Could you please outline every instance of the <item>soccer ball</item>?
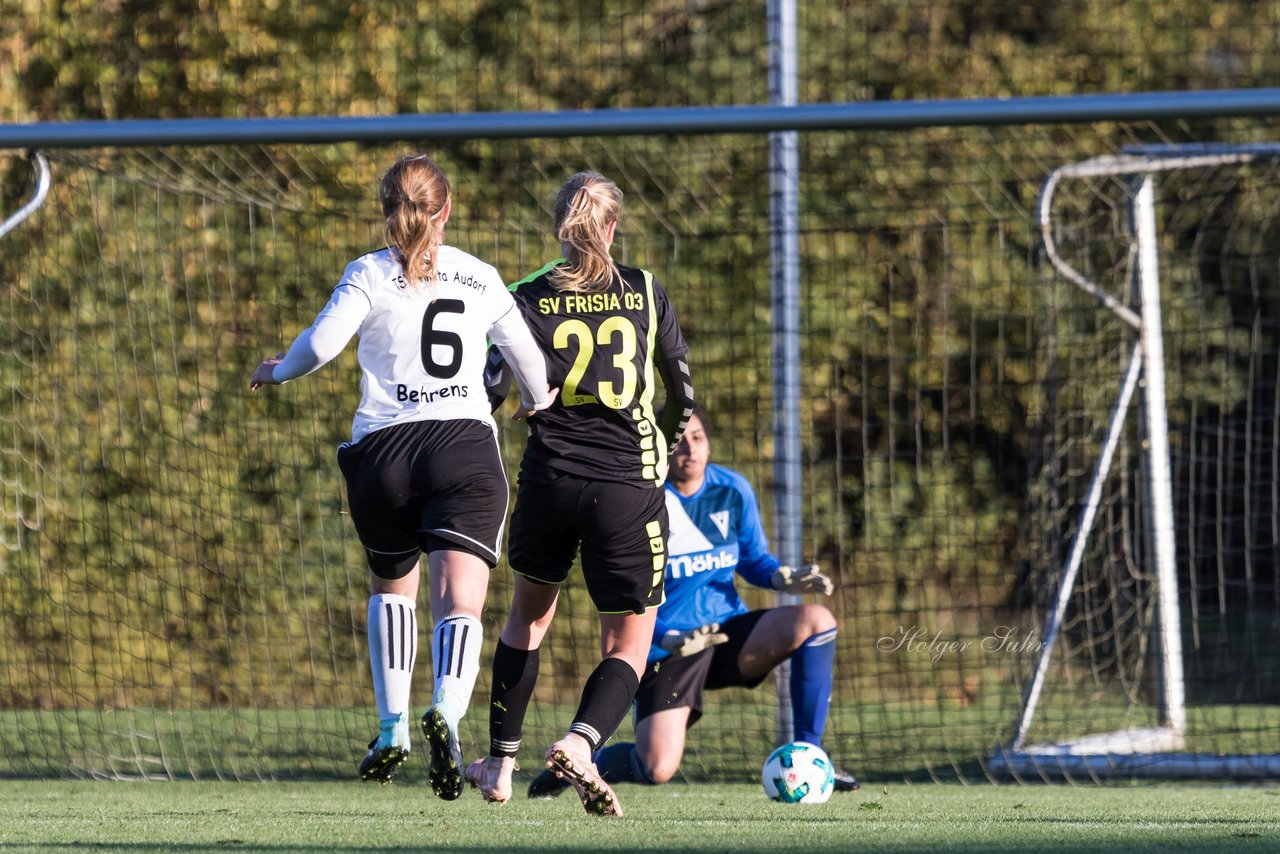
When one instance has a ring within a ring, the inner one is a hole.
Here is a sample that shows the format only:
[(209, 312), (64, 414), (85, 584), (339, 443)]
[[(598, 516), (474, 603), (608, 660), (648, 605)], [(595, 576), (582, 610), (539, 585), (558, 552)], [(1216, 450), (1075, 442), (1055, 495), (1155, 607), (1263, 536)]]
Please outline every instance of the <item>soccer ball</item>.
[(797, 741), (782, 745), (773, 751), (765, 761), (762, 771), (762, 785), (769, 799), (788, 803), (821, 804), (829, 800), (834, 789), (834, 773), (831, 761), (826, 753), (819, 747), (810, 743)]

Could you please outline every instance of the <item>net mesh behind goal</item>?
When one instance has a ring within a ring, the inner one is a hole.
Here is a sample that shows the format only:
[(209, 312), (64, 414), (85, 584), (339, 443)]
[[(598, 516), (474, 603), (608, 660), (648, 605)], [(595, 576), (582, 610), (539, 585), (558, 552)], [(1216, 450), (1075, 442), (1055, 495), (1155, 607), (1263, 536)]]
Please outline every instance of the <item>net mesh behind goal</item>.
[[(353, 348), (318, 373), (267, 394), (247, 394), (249, 372), (312, 321), (348, 260), (380, 245), (376, 179), (405, 147), (336, 145), (51, 152), (54, 184), (44, 208), (0, 242), (0, 602), (0, 775), (251, 779), (308, 776), (350, 778), (374, 727), (364, 630), (368, 580), (333, 460), (359, 396)], [(1041, 625), (1132, 338), (1097, 304), (1055, 277), (1039, 252), (1035, 195), (1048, 168), (1134, 135), (1163, 138), (1160, 129), (1103, 127), (806, 134), (800, 136), (805, 552), (836, 578), (837, 673), (825, 746), (860, 779), (985, 779), (992, 748), (1010, 736), (1035, 659)], [(1261, 750), (1280, 733), (1268, 641), (1275, 636), (1277, 543), (1274, 265), (1269, 167), (1166, 191), (1160, 215), (1168, 253), (1168, 363), (1190, 722), (1216, 750)], [(470, 142), (431, 147), (456, 189), (448, 241), (491, 261), (512, 281), (558, 253), (549, 236), (548, 198), (570, 172), (592, 167), (615, 179), (627, 195), (617, 257), (653, 270), (670, 292), (688, 340), (695, 388), (715, 427), (712, 456), (756, 485), (768, 533), (774, 529), (767, 147), (763, 134), (649, 139)], [(1120, 473), (1112, 479), (1035, 736), (1054, 739), (1091, 714), (1143, 720), (1149, 701), (1151, 587), (1135, 525), (1141, 482)], [(766, 687), (711, 694), (681, 770), (687, 779), (753, 780), (775, 737), (773, 692)], [(595, 615), (575, 575), (548, 639), (524, 743), (534, 751), (564, 731), (599, 648)], [(1126, 265), (1123, 215), (1112, 186), (1085, 187), (1061, 228), (1067, 250), (1114, 286)], [(488, 658), (510, 601), (510, 571), (501, 563), (491, 578), (482, 673), (462, 735), (468, 757), (484, 750)], [(19, 157), (0, 154), (5, 204), (27, 193), (29, 169)], [(499, 431), (509, 472), (516, 472), (525, 428), (503, 423)], [(431, 677), (420, 661), (413, 702), (420, 713)], [(1127, 436), (1115, 471), (1131, 471), (1137, 437)], [(745, 590), (750, 607), (773, 605), (772, 592)], [(410, 761), (405, 779), (425, 778), (425, 763)]]
[[(1066, 277), (1052, 293), (1050, 334), (1045, 337), (1046, 405), (1054, 414), (1034, 492), (1049, 559), (1040, 568), (1041, 601), (1047, 613), (1061, 594), (1063, 620), (1043, 665), (1043, 695), (1030, 694), (1009, 768), (1030, 776), (1273, 776), (1276, 772), (1276, 668), (1269, 647), (1280, 626), (1280, 587), (1277, 583), (1277, 467), (1280, 432), (1276, 378), (1277, 325), (1275, 235), (1277, 168), (1273, 158), (1248, 156), (1249, 146), (1224, 146), (1212, 157), (1195, 146), (1142, 148), (1148, 153), (1098, 158), (1061, 169), (1047, 182), (1041, 216), (1056, 265)], [(1162, 574), (1154, 529), (1161, 500), (1152, 473), (1165, 473), (1170, 484), (1173, 531), (1170, 571)], [(1167, 461), (1156, 457), (1149, 422), (1153, 371), (1161, 371), (1169, 451)], [(1159, 328), (1133, 323), (1144, 301), (1138, 282), (1145, 276), (1159, 279)], [(1164, 353), (1154, 366), (1140, 358), (1148, 347)], [(1145, 234), (1138, 222), (1148, 209), (1155, 229)], [(1133, 404), (1125, 409), (1126, 373)], [(1098, 507), (1091, 528), (1085, 508)]]

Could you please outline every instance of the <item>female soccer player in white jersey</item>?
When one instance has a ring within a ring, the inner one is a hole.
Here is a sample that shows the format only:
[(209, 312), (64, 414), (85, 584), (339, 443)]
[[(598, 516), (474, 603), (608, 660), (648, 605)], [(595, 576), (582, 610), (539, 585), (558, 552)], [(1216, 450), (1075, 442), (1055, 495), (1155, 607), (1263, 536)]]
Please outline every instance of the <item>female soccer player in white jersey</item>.
[[(511, 778), (525, 714), (537, 679), (539, 646), (551, 622), (560, 588), (579, 549), (585, 584), (601, 618), (601, 661), (588, 679), (569, 732), (545, 752), (546, 766), (574, 786), (588, 813), (621, 815), (616, 796), (597, 772), (590, 756), (624, 719), (643, 671), (662, 591), (667, 517), (662, 488), (670, 446), (677, 441), (694, 402), (685, 359), (687, 349), (666, 293), (649, 271), (615, 264), (609, 253), (623, 196), (615, 184), (597, 173), (578, 173), (560, 189), (555, 203), (554, 232), (565, 255), (513, 286), (516, 300), (548, 359), (548, 378), (561, 392), (551, 407), (534, 418), (521, 469), (508, 558), (515, 575), (512, 609), (494, 653), (489, 756), (467, 767), (466, 777), (492, 803), (511, 798)], [(653, 403), (655, 369), (665, 385), (667, 418), (655, 418)]]
[(388, 782), (409, 753), (410, 684), (417, 648), (416, 602), (422, 552), (428, 556), (434, 671), (432, 703), (420, 722), (430, 749), (430, 782), (437, 796), (451, 801), (461, 795), (463, 766), (456, 728), (468, 705), (478, 671), (481, 642), (481, 615), (491, 569), (498, 559), (509, 494), (483, 381), (488, 339), (503, 352), (520, 385), (524, 417), (550, 405), (544, 359), (497, 271), (487, 263), (442, 242), (452, 203), (448, 180), (431, 158), (419, 154), (398, 159), (382, 179), (380, 190), (386, 247), (352, 261), (312, 326), (301, 333), (286, 353), (264, 360), (252, 374), (250, 390), (302, 377), (335, 358), (357, 334), (362, 398), (353, 420), (352, 440), (338, 449), (338, 463), (347, 483), (351, 514), (372, 574), (367, 629), (379, 731), (359, 769), (362, 779)]

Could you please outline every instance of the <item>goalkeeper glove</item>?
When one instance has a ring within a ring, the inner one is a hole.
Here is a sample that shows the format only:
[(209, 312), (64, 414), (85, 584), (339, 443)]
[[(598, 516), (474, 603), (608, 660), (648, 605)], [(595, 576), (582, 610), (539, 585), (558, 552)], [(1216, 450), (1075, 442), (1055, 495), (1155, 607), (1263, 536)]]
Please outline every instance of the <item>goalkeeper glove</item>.
[(790, 593), (806, 593), (815, 592), (830, 596), (834, 590), (834, 585), (830, 577), (823, 573), (817, 565), (809, 565), (798, 569), (788, 566), (780, 566), (772, 575), (770, 581), (772, 589)]
[(728, 635), (719, 631), (719, 624), (714, 623), (683, 631), (675, 630), (667, 631), (660, 640), (660, 647), (674, 657), (682, 657), (694, 654), (729, 640)]

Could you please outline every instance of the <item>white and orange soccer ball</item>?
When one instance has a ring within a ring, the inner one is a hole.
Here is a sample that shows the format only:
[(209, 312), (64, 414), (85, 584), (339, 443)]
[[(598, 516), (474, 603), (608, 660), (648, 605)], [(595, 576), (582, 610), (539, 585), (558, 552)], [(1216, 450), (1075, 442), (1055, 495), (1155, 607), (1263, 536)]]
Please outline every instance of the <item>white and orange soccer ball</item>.
[(811, 743), (797, 741), (782, 745), (773, 751), (765, 761), (762, 771), (762, 784), (766, 794), (770, 799), (787, 803), (818, 804), (828, 801), (834, 789), (834, 770), (830, 759), (823, 749)]

